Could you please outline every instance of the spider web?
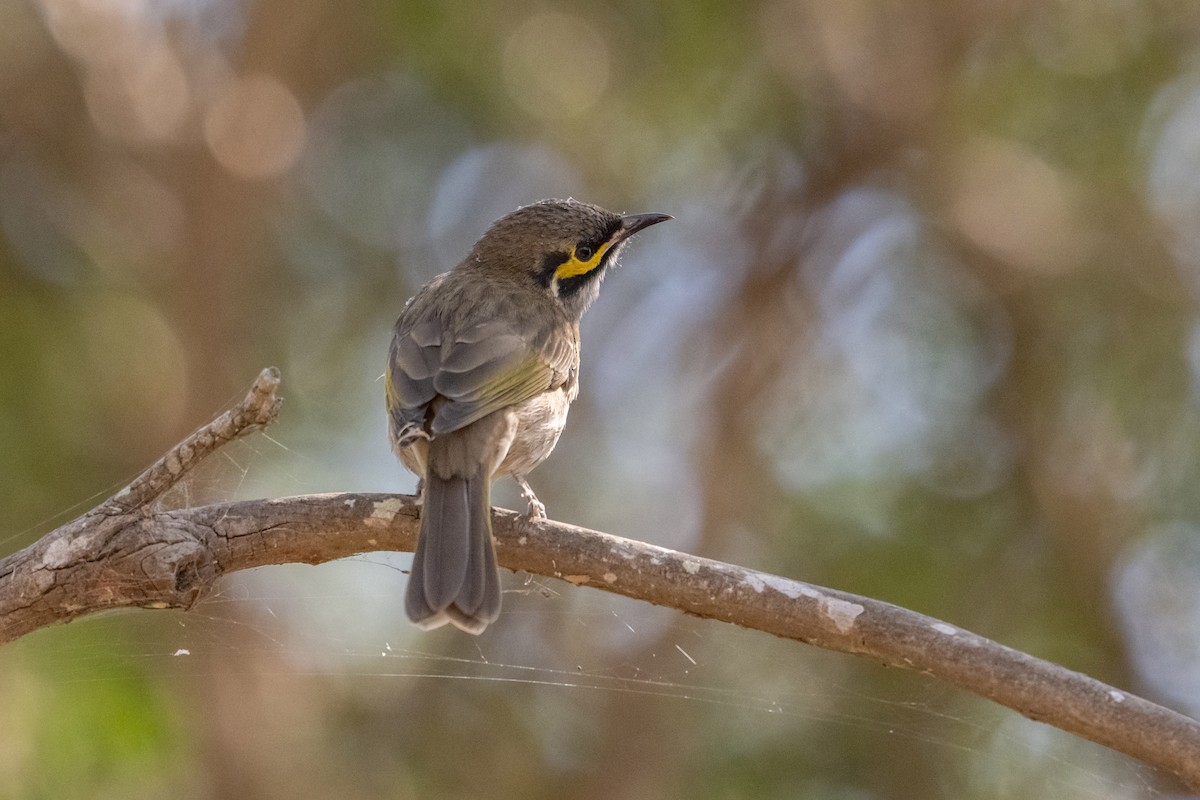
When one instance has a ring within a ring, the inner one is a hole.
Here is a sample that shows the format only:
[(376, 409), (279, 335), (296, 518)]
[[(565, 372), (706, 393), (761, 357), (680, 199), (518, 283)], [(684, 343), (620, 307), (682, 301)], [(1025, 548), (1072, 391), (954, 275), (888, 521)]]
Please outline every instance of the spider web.
[[(212, 594), (188, 612), (117, 612), (93, 616), (11, 643), (4, 654), (20, 667), (31, 648), (54, 655), (37, 659), (38, 680), (53, 690), (126, 680), (132, 672), (183, 696), (226, 691), (252, 705), (233, 714), (255, 714), (297, 695), (331, 709), (373, 698), (383, 706), (428, 703), (437, 708), (470, 698), (473, 715), (503, 717), (513, 705), (532, 717), (542, 739), (539, 752), (549, 763), (576, 768), (590, 764), (587, 742), (600, 737), (594, 726), (616, 726), (653, 708), (652, 724), (678, 733), (683, 751), (725, 757), (735, 763), (773, 763), (779, 752), (796, 751), (804, 788), (840, 786), (828, 796), (858, 796), (840, 761), (858, 762), (894, 751), (920, 762), (925, 791), (932, 779), (937, 797), (1164, 798), (1171, 778), (1123, 756), (925, 678), (723, 624), (535, 576), (504, 574), (504, 609), (500, 619), (480, 638), (445, 629), (421, 634), (404, 619), (401, 607), (409, 554), (372, 553), (319, 566), (287, 565), (227, 575)], [(163, 508), (321, 490), (321, 477), (339, 473), (339, 452), (290, 444), (287, 435), (255, 434), (221, 449), (158, 502)], [(53, 516), (39, 528), (67, 520), (121, 487), (118, 483)], [(246, 683), (259, 686), (263, 697), (243, 695)], [(397, 467), (379, 481), (403, 481)], [(4, 539), (27, 538), (32, 529)]]

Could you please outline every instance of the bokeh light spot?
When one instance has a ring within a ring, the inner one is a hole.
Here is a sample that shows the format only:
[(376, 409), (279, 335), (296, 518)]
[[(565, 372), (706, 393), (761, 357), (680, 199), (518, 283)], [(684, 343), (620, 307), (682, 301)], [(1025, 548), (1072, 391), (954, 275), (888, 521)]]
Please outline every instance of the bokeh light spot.
[(297, 99), (278, 79), (268, 75), (253, 75), (232, 81), (213, 103), (204, 120), (205, 139), (218, 162), (231, 172), (243, 178), (260, 179), (278, 176), (288, 170), (296, 161), (303, 149), (306, 136), (304, 115)]
[(93, 0), (43, 0), (41, 7), (49, 31), (65, 52), (78, 61), (83, 71), (83, 95), (90, 117), (98, 129), (108, 137), (136, 142), (160, 142), (173, 138), (181, 129), (191, 107), (191, 91), (186, 70), (164, 27), (156, 16), (148, 13), (143, 0), (127, 0), (121, 3), (106, 3)]
[(1006, 262), (1018, 267), (1044, 273), (1062, 273), (1078, 265), (1090, 250), (1091, 237), (1077, 209), (1078, 193), (1067, 176), (1038, 156), (1014, 143), (996, 140), (982, 140), (969, 144), (959, 157), (951, 207), (954, 218), (962, 232), (980, 247)]
[(428, 197), (441, 169), (470, 142), (463, 119), (437, 100), (421, 82), (404, 73), (390, 73), (367, 79), (348, 81), (329, 94), (311, 113), (306, 147), (299, 169), (315, 203), (336, 225), (356, 239), (378, 249), (411, 251), (424, 241), (424, 221)]
[(503, 55), (503, 70), (510, 94), (526, 111), (545, 119), (579, 116), (593, 109), (603, 94), (609, 81), (610, 61), (608, 46), (600, 32), (589, 23), (577, 17), (551, 12), (534, 15), (521, 24), (508, 38)]
[(98, 129), (107, 136), (135, 141), (168, 141), (178, 131), (190, 108), (188, 80), (173, 50), (164, 41), (158, 40), (129, 54), (127, 58), (87, 69), (84, 81), (84, 96), (90, 116)]
[(1157, 694), (1187, 713), (1196, 714), (1200, 709), (1200, 604), (1200, 529), (1188, 521), (1173, 521), (1157, 527), (1131, 545), (1116, 567), (1111, 593), (1129, 649), (1131, 662), (1139, 678)]
[(1184, 275), (1195, 289), (1200, 288), (1200, 228), (1195, 224), (1200, 215), (1200, 77), (1191, 75), (1161, 89), (1152, 106), (1147, 134), (1149, 148), (1146, 181), (1149, 205), (1168, 232), (1172, 247)]

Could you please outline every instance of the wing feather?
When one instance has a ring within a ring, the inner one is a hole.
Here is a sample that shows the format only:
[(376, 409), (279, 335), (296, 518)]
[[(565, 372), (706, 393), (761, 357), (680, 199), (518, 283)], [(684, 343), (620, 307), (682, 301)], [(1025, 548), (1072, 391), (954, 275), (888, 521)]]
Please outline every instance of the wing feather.
[(502, 408), (520, 403), (563, 383), (570, 369), (577, 364), (577, 341), (573, 328), (557, 320), (543, 325), (531, 324), (527, 315), (514, 320), (495, 319), (467, 326), (450, 335), (433, 316), (406, 327), (403, 314), (392, 341), (388, 379), (388, 406), (399, 431), (417, 427), (434, 436), (458, 430)]

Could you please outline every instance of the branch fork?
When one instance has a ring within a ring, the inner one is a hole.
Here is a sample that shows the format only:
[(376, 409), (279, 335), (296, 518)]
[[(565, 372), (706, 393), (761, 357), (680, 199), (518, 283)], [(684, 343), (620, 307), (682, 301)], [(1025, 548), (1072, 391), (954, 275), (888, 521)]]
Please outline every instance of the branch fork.
[[(623, 595), (929, 675), (1042, 721), (1175, 773), (1190, 790), (1200, 793), (1200, 725), (1195, 720), (1126, 692), (930, 617), (884, 602), (545, 519), (530, 519), (509, 510), (492, 510), (499, 564)], [(415, 498), (403, 495), (347, 493), (253, 500), (158, 512), (151, 505), (206, 457), (227, 443), (272, 424), (279, 412), (279, 371), (269, 367), (259, 375), (243, 400), (190, 435), (113, 497), (20, 551), (0, 559), (0, 644), (47, 626), (108, 608), (188, 608), (212, 591), (220, 575), (254, 567), (294, 562), (316, 564), (369, 551), (413, 550), (420, 518)]]

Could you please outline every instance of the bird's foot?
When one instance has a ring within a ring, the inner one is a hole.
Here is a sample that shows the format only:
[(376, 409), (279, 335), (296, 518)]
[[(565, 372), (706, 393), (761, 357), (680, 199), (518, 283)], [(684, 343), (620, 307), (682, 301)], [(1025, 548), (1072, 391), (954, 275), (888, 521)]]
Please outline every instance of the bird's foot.
[(545, 505), (533, 497), (529, 502), (526, 516), (530, 519), (547, 519)]
[(525, 516), (530, 520), (544, 519), (547, 517), (545, 505), (539, 501), (531, 487), (523, 476), (519, 475), (513, 475), (514, 479), (520, 488), (522, 497), (526, 499), (528, 503), (528, 509)]

